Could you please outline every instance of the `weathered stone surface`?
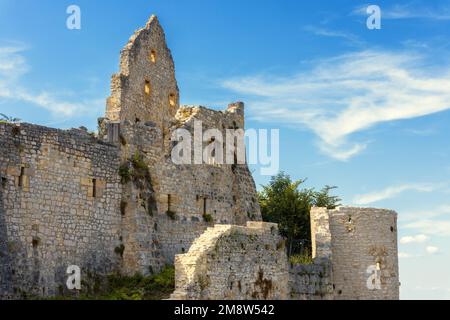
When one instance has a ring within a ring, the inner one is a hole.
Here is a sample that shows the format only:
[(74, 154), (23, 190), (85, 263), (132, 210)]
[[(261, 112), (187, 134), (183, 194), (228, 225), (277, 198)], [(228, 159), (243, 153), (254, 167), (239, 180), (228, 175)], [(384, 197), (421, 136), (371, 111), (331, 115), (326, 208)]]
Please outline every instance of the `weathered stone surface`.
[(277, 225), (263, 222), (248, 222), (247, 226), (217, 225), (213, 228), (209, 228), (202, 236), (196, 239), (188, 253), (176, 256), (175, 262), (176, 274), (176, 289), (171, 298), (180, 300), (185, 299), (209, 299), (213, 300), (224, 299), (244, 300), (263, 299), (288, 299), (288, 269), (286, 252), (283, 239), (279, 235)]
[[(164, 33), (156, 17), (152, 17), (144, 28), (137, 31), (122, 51), (119, 72), (111, 79), (111, 96), (107, 99), (106, 117), (99, 119), (99, 139), (88, 133), (86, 129), (58, 130), (30, 124), (0, 124), (0, 298), (19, 297), (24, 294), (51, 296), (65, 291), (67, 266), (74, 265), (81, 267), (83, 280), (88, 281), (87, 275), (104, 275), (115, 270), (128, 274), (158, 272), (166, 263), (177, 265), (177, 289), (172, 298), (245, 299), (398, 299), (398, 277), (396, 215), (391, 211), (359, 208), (341, 208), (337, 210), (315, 209), (311, 212), (312, 238), (315, 263), (310, 266), (296, 266), (289, 269), (285, 251), (275, 225), (262, 223), (255, 184), (246, 164), (219, 164), (213, 159), (207, 164), (174, 165), (171, 158), (173, 132), (181, 127), (194, 134), (196, 121), (201, 121), (203, 129), (218, 129), (225, 138), (226, 129), (244, 129), (244, 103), (231, 103), (225, 111), (210, 110), (201, 106), (179, 106), (179, 95), (171, 53), (166, 44)], [(374, 264), (381, 267), (381, 290), (367, 290), (367, 267)]]
[[(331, 281), (334, 288), (334, 299), (399, 299), (399, 280), (397, 238), (397, 215), (394, 211), (382, 209), (346, 207), (341, 207), (334, 210), (328, 210), (324, 208), (313, 208), (311, 214), (313, 243), (315, 242), (314, 252), (317, 259), (328, 259), (332, 267)], [(369, 280), (372, 273), (367, 270), (371, 267), (379, 268), (381, 284), (379, 289), (373, 288), (374, 283)]]
[[(55, 295), (65, 283), (67, 267), (74, 264), (79, 265), (85, 273), (92, 272), (104, 274), (120, 267), (118, 256), (113, 251), (119, 242), (120, 230), (120, 219), (119, 206), (121, 194), (121, 187), (117, 173), (119, 162), (119, 152), (118, 148), (76, 131), (64, 131), (26, 124), (20, 124), (20, 134), (13, 130), (16, 125), (0, 124), (0, 172), (3, 172), (0, 205), (0, 259), (1, 279), (6, 279), (6, 284), (1, 280), (5, 294)], [(93, 184), (95, 179), (98, 183), (96, 193)]]
[(334, 293), (332, 281), (331, 265), (329, 259), (315, 259), (314, 263), (310, 265), (291, 265), (289, 271), (290, 300), (330, 300), (334, 299)]
[[(176, 165), (171, 161), (172, 132), (180, 127), (192, 129), (194, 120), (202, 120), (204, 128), (225, 129), (244, 126), (244, 112), (242, 103), (231, 104), (225, 112), (210, 110), (203, 107), (179, 107), (179, 95), (171, 53), (166, 44), (164, 33), (156, 17), (151, 17), (145, 28), (138, 30), (131, 38), (121, 53), (119, 74), (113, 76), (111, 83), (111, 95), (108, 99), (105, 118), (99, 119), (99, 139), (95, 138), (84, 128), (65, 131), (28, 124), (0, 124), (0, 172), (2, 179), (0, 216), (0, 296), (27, 294), (48, 296), (58, 294), (65, 286), (67, 267), (74, 264), (80, 266), (83, 274), (104, 274), (116, 270), (129, 274), (158, 272), (166, 263), (173, 264), (175, 254), (187, 252), (195, 239), (214, 223), (245, 225), (248, 220), (261, 220), (255, 185), (247, 165), (222, 165), (208, 164)], [(122, 181), (118, 169), (128, 166), (131, 181)], [(140, 173), (138, 178), (132, 162), (137, 155)]]

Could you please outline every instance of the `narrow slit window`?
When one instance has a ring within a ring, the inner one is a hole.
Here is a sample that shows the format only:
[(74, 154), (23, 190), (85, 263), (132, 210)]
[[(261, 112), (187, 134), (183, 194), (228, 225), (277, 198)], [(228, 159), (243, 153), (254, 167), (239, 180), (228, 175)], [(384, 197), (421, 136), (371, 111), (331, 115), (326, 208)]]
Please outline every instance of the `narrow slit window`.
[(25, 168), (23, 167), (21, 167), (19, 179), (18, 184), (19, 187), (23, 187), (24, 178), (24, 174)]
[(171, 209), (171, 196), (170, 193), (167, 197), (167, 202), (168, 210), (170, 213)]
[(157, 59), (156, 55), (156, 51), (155, 50), (151, 50), (149, 57), (149, 58), (152, 63), (156, 63), (156, 57)]
[(173, 107), (176, 105), (176, 98), (175, 94), (171, 93), (170, 95), (169, 93), (169, 104), (172, 108)]
[(147, 96), (149, 96), (151, 93), (151, 87), (150, 82), (149, 80), (145, 80), (145, 84), (144, 91)]
[(92, 179), (92, 197), (95, 198), (96, 198), (97, 194), (97, 181), (96, 179)]

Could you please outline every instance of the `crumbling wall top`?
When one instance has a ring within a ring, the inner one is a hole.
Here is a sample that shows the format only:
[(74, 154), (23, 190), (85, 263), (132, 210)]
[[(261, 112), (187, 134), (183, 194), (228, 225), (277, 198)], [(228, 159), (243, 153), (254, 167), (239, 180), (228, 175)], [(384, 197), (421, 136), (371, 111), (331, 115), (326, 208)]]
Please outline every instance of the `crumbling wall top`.
[(156, 16), (151, 16), (145, 27), (138, 30), (133, 34), (121, 52), (119, 73), (112, 76), (111, 85), (111, 96), (107, 99), (106, 118), (111, 121), (123, 121), (128, 120), (133, 122), (144, 121), (153, 121), (161, 128), (168, 122), (172, 120), (179, 106), (179, 91), (175, 76), (175, 68), (171, 52), (167, 46), (165, 34)]

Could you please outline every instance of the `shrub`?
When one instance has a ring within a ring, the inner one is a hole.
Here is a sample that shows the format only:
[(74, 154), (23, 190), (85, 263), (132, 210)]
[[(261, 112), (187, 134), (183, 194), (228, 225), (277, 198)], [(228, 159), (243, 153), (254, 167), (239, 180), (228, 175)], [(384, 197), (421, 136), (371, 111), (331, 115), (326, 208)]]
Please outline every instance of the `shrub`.
[(296, 265), (302, 264), (305, 265), (313, 264), (313, 259), (308, 250), (304, 250), (306, 251), (302, 254), (296, 254), (289, 257), (289, 260), (291, 264)]
[(204, 221), (208, 223), (212, 223), (213, 222), (213, 218), (212, 215), (208, 214), (204, 214), (203, 217)]
[(132, 159), (131, 158), (131, 162), (133, 169), (132, 175), (135, 180), (145, 179), (149, 177), (149, 170), (147, 165), (138, 151), (136, 151)]
[(108, 276), (108, 290), (102, 295), (99, 298), (103, 300), (159, 300), (168, 298), (175, 288), (175, 269), (171, 266), (166, 266), (159, 274), (148, 276), (147, 277), (140, 274), (136, 274), (133, 276), (125, 276), (114, 274)]
[(121, 178), (121, 183), (124, 184), (128, 183), (131, 179), (131, 174), (130, 169), (128, 163), (124, 163), (119, 167), (119, 171), (118, 173)]

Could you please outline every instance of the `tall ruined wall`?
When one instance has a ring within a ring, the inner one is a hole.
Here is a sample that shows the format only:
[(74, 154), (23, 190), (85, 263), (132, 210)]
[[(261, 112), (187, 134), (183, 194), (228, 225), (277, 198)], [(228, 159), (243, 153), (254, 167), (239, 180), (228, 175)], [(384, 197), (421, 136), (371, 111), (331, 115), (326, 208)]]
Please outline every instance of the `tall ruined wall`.
[(112, 121), (123, 121), (128, 120), (132, 122), (139, 121), (145, 122), (150, 121), (155, 122), (160, 128), (167, 127), (167, 122), (173, 118), (179, 105), (179, 93), (175, 77), (174, 65), (170, 51), (166, 44), (164, 32), (155, 16), (152, 16), (145, 27), (135, 32), (121, 52), (119, 73), (112, 77), (111, 86), (111, 95), (107, 102), (106, 118)]
[[(148, 168), (148, 177), (137, 182), (132, 180), (123, 184), (124, 190), (122, 197), (122, 223), (124, 235), (121, 243), (124, 247), (124, 270), (128, 273), (141, 272), (145, 273), (158, 270), (166, 263), (173, 263), (175, 254), (187, 252), (193, 241), (204, 232), (207, 227), (215, 223), (244, 225), (249, 220), (261, 220), (255, 185), (247, 166), (243, 164), (227, 165), (210, 163), (178, 165), (173, 163), (171, 153), (176, 142), (171, 140), (173, 131), (182, 127), (194, 134), (194, 121), (202, 121), (203, 130), (212, 128), (220, 130), (225, 138), (225, 129), (244, 129), (244, 107), (242, 103), (231, 104), (224, 112), (198, 107), (187, 106), (179, 108), (179, 95), (171, 53), (166, 44), (164, 33), (157, 19), (153, 16), (144, 28), (137, 31), (122, 51), (119, 74), (113, 76), (111, 84), (111, 95), (108, 99), (105, 118), (100, 121), (100, 135), (113, 142), (120, 148), (120, 161), (133, 171), (132, 158), (138, 154)], [(203, 141), (203, 147), (207, 145), (210, 141)]]
[[(124, 267), (127, 273), (157, 271), (166, 263), (174, 264), (174, 255), (187, 252), (193, 241), (203, 233), (207, 227), (215, 223), (244, 225), (248, 220), (261, 220), (254, 181), (246, 165), (204, 164), (177, 165), (172, 162), (171, 153), (173, 145), (170, 141), (164, 141), (162, 131), (153, 122), (135, 123), (125, 121), (121, 127), (121, 144), (122, 162), (127, 163), (138, 153), (148, 167), (149, 175), (148, 183), (139, 187), (132, 181), (125, 184), (122, 200), (126, 207), (122, 220), (124, 233), (123, 243), (125, 247), (124, 256)], [(219, 128), (223, 130), (243, 125), (243, 110), (228, 109), (225, 113), (198, 107), (183, 107), (177, 115), (178, 123), (169, 129), (170, 133), (180, 127), (187, 128), (194, 134), (194, 120), (202, 121), (204, 128)], [(152, 207), (151, 214), (148, 210)]]
[(288, 269), (286, 252), (283, 239), (279, 236), (277, 225), (263, 222), (248, 222), (246, 226), (217, 225), (213, 228), (209, 228), (204, 234), (195, 241), (187, 254), (177, 255), (175, 264), (176, 276), (176, 289), (170, 298), (175, 299), (209, 299), (213, 300), (226, 299), (246, 300), (261, 299), (288, 299)]
[[(118, 151), (116, 147), (102, 143), (81, 130), (64, 131), (26, 124), (17, 125), (0, 124), (0, 173), (2, 177), (2, 198), (0, 220), (0, 244), (7, 240), (6, 253), (9, 263), (11, 283), (15, 294), (53, 295), (65, 287), (67, 266), (79, 265), (85, 276), (88, 272), (103, 273), (109, 272), (119, 267), (121, 257), (114, 251), (120, 240), (120, 203), (121, 189), (117, 172), (119, 164)], [(5, 256), (5, 248), (2, 244), (2, 262)]]
[(393, 211), (381, 209), (341, 207), (335, 210), (328, 210), (324, 208), (313, 208), (311, 212), (313, 244), (316, 248), (312, 247), (316, 258), (330, 258), (332, 266), (332, 279), (335, 299), (399, 299), (399, 283), (397, 237), (397, 214)]

